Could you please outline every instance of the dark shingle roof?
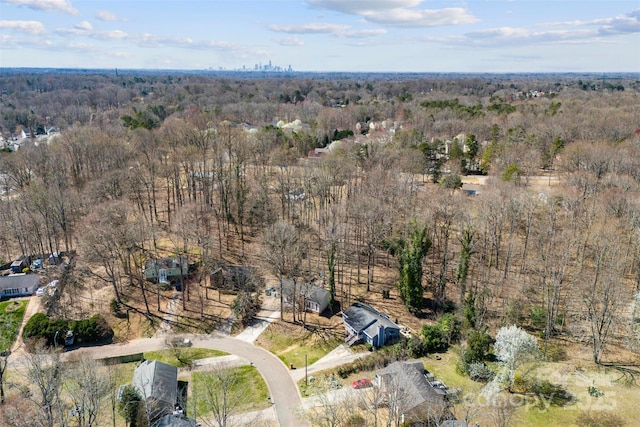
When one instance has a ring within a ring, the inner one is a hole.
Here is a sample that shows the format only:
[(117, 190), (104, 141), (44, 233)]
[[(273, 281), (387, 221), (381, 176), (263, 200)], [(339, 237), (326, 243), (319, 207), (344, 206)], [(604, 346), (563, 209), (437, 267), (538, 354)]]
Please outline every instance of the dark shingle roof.
[[(312, 301), (318, 302), (322, 301), (329, 296), (329, 291), (318, 286), (306, 283), (297, 283), (297, 292), (302, 292), (305, 294), (306, 298)], [(291, 296), (293, 293), (293, 280), (287, 279), (282, 280), (283, 293), (288, 296)]]
[(403, 396), (403, 403), (404, 409), (408, 412), (416, 408), (425, 403), (444, 403), (445, 393), (443, 390), (433, 387), (424, 375), (424, 366), (422, 362), (418, 360), (400, 361), (392, 363), (385, 368), (378, 371), (377, 375), (383, 379), (383, 384), (396, 384), (402, 386), (404, 391)]
[(367, 304), (359, 303), (355, 303), (343, 311), (343, 319), (350, 327), (359, 332), (365, 332), (368, 336), (372, 336), (376, 335), (378, 326), (381, 325), (387, 328), (392, 328), (399, 329), (399, 326), (390, 320), (387, 315), (383, 314)]
[(145, 360), (135, 369), (133, 379), (133, 384), (140, 392), (141, 396), (145, 399), (152, 398), (166, 403), (172, 407), (175, 405), (177, 397), (177, 368), (161, 362)]
[(34, 274), (25, 274), (22, 273), (18, 274), (14, 274), (0, 277), (0, 290), (8, 289), (12, 289), (31, 288), (38, 285), (40, 280), (38, 275)]

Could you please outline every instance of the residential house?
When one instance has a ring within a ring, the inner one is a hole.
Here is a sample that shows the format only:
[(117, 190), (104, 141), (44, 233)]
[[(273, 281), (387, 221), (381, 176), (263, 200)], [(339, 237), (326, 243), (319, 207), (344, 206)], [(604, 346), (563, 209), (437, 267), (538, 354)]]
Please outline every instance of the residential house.
[(349, 346), (361, 340), (375, 347), (379, 347), (396, 342), (400, 339), (400, 326), (390, 320), (387, 315), (378, 311), (371, 306), (363, 303), (355, 303), (342, 312), (343, 323), (348, 335), (345, 341)]
[(436, 381), (432, 374), (425, 371), (423, 363), (419, 360), (397, 361), (376, 372), (373, 383), (380, 388), (381, 394), (388, 405), (396, 408), (399, 417), (403, 425), (441, 425), (446, 420), (451, 420), (455, 419), (450, 409), (451, 405), (449, 399), (454, 393), (447, 388), (442, 382)]
[(264, 285), (264, 281), (255, 268), (246, 266), (236, 265), (219, 265), (213, 269), (210, 278), (211, 287), (215, 289), (232, 292), (236, 292), (242, 290), (252, 292), (260, 288)]
[(175, 367), (161, 362), (145, 360), (135, 368), (132, 383), (151, 410), (153, 420), (157, 420), (168, 414), (172, 414), (176, 407), (178, 391), (178, 383), (177, 379), (178, 369)]
[(328, 307), (330, 294), (328, 290), (313, 284), (305, 283), (296, 283), (294, 288), (294, 281), (289, 279), (282, 279), (282, 289), (284, 302), (291, 307), (296, 296), (302, 305), (303, 302), (306, 311), (320, 314)]
[(34, 294), (38, 288), (40, 283), (40, 279), (38, 275), (32, 274), (19, 273), (0, 277), (0, 297), (4, 298), (24, 296), (30, 296)]
[(180, 256), (178, 257), (170, 257), (166, 258), (150, 259), (146, 261), (144, 269), (145, 279), (157, 283), (165, 283), (165, 284), (185, 278), (188, 274), (188, 260), (186, 256)]

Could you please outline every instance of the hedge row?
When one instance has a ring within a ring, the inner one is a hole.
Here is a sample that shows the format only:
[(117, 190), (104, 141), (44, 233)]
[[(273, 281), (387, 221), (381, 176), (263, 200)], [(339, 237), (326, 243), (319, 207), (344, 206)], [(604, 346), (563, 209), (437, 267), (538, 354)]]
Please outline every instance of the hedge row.
[[(73, 331), (76, 344), (89, 344), (110, 342), (113, 338), (114, 332), (101, 315), (97, 314), (88, 319), (77, 320), (51, 319), (43, 313), (37, 313), (31, 317), (25, 325), (22, 335), (24, 339), (33, 339), (38, 340), (44, 338), (48, 346), (56, 344), (60, 345), (64, 344), (65, 334), (69, 330)], [(58, 334), (57, 343), (53, 343), (57, 332)]]

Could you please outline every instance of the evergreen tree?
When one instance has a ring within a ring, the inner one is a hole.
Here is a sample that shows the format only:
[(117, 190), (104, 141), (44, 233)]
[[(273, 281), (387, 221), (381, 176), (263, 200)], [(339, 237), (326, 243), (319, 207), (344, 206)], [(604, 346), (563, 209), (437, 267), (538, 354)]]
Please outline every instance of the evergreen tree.
[(392, 254), (397, 257), (400, 276), (398, 284), (400, 295), (408, 309), (413, 312), (417, 312), (422, 308), (423, 296), (422, 278), (423, 274), (422, 262), (431, 246), (431, 241), (427, 235), (427, 226), (419, 226), (414, 218), (411, 227), (409, 240), (398, 238), (393, 241), (384, 243)]

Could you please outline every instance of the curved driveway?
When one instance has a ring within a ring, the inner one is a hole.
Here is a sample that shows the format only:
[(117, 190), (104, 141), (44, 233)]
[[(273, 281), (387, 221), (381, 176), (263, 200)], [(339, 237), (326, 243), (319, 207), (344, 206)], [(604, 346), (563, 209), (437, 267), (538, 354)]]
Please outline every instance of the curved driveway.
[[(223, 351), (240, 357), (255, 365), (267, 384), (280, 426), (287, 427), (307, 426), (310, 424), (304, 418), (301, 410), (302, 402), (297, 385), (283, 362), (275, 355), (261, 348), (241, 340), (218, 334), (211, 335), (188, 335), (195, 347), (213, 349)], [(75, 358), (87, 355), (95, 359), (99, 359), (162, 349), (166, 347), (164, 338), (135, 339), (125, 344), (115, 344), (93, 347), (87, 347), (63, 354), (65, 358)]]

